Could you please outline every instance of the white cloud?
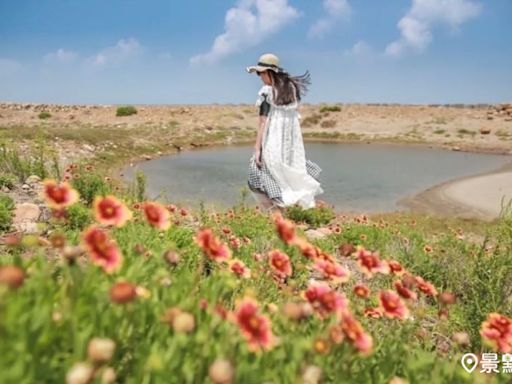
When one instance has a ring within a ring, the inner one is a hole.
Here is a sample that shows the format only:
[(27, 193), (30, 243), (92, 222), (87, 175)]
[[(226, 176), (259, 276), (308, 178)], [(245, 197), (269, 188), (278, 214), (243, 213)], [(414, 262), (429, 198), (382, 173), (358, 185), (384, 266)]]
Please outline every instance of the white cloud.
[(325, 36), (336, 24), (340, 20), (348, 20), (352, 13), (352, 9), (350, 5), (347, 0), (323, 0), (323, 6), (327, 13), (326, 16), (316, 21), (311, 27), (308, 34), (308, 38), (321, 38)]
[(138, 41), (134, 38), (128, 38), (119, 40), (116, 45), (109, 47), (103, 49), (96, 54), (89, 58), (88, 58), (87, 62), (97, 67), (101, 67), (109, 64), (121, 62), (139, 53), (142, 49), (142, 48)]
[(0, 77), (8, 77), (16, 73), (20, 70), (21, 70), (22, 66), (18, 61), (10, 59), (6, 59), (0, 58)]
[(357, 42), (349, 49), (344, 51), (345, 56), (352, 56), (363, 57), (372, 55), (373, 51), (372, 47), (369, 44), (362, 40), (361, 40)]
[(64, 49), (60, 48), (56, 52), (52, 52), (47, 54), (43, 57), (43, 61), (47, 63), (56, 63), (54, 62), (63, 63), (68, 63), (72, 62), (77, 58), (77, 54), (76, 53), (72, 51), (68, 51)]
[(209, 52), (192, 57), (190, 61), (192, 64), (216, 62), (224, 57), (252, 46), (256, 46), (268, 37), (278, 31), (287, 24), (299, 16), (299, 12), (294, 8), (288, 4), (288, 0), (240, 0), (235, 7), (229, 9), (225, 16), (224, 33), (216, 37)]
[(386, 49), (386, 54), (393, 56), (399, 56), (409, 49), (419, 52), (423, 51), (429, 46), (432, 41), (433, 37), (432, 31), (433, 27), (439, 24), (455, 29), (465, 22), (479, 15), (482, 9), (482, 5), (471, 0), (413, 0), (412, 5), (405, 16), (399, 21), (397, 25), (401, 33), (400, 39), (389, 44)]

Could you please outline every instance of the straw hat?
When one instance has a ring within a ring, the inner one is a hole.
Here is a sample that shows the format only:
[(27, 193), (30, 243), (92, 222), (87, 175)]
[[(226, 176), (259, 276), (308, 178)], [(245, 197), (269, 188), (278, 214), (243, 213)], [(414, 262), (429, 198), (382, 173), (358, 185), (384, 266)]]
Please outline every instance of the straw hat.
[(250, 73), (255, 72), (262, 72), (267, 70), (271, 70), (277, 73), (283, 73), (286, 71), (279, 66), (279, 59), (276, 55), (269, 53), (261, 55), (256, 66), (250, 66), (245, 69)]

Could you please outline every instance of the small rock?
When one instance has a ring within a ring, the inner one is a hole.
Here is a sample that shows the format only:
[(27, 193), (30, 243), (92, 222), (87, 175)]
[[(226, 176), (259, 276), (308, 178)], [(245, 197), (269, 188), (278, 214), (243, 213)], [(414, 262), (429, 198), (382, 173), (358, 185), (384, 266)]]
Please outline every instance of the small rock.
[(25, 191), (27, 191), (31, 189), (31, 187), (27, 184), (23, 184), (21, 188)]
[(306, 238), (307, 237), (312, 240), (317, 239), (323, 238), (327, 235), (321, 231), (315, 229), (312, 229), (305, 231)]
[(151, 160), (151, 156), (149, 155), (144, 155), (144, 159), (147, 160)]
[(30, 175), (25, 181), (26, 184), (35, 184), (41, 181), (41, 178), (39, 176), (35, 175)]
[(23, 222), (23, 223), (15, 224), (14, 227), (18, 230), (24, 233), (28, 233), (32, 234), (36, 233), (40, 233), (41, 231), (36, 222)]
[(461, 151), (461, 148), (459, 146), (455, 146), (451, 148), (453, 149), (451, 150), (456, 151)]
[(39, 206), (31, 203), (23, 203), (16, 205), (14, 215), (13, 224), (17, 224), (30, 221), (37, 221), (41, 213)]
[(10, 190), (7, 186), (3, 186), (1, 190), (2, 190), (2, 192), (6, 193), (10, 192)]
[(481, 129), (480, 127), (480, 133), (483, 134), (489, 134), (491, 133), (491, 129), (490, 128), (486, 128), (482, 127)]

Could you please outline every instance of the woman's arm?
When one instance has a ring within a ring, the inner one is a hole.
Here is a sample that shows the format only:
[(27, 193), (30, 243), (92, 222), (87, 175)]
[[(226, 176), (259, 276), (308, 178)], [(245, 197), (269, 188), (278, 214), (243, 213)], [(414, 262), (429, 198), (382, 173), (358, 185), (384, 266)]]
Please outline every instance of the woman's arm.
[(260, 167), (262, 166), (262, 139), (264, 132), (266, 126), (267, 116), (264, 115), (260, 115), (258, 132), (257, 133), (257, 137), (254, 150), (255, 157), (255, 161), (257, 166)]

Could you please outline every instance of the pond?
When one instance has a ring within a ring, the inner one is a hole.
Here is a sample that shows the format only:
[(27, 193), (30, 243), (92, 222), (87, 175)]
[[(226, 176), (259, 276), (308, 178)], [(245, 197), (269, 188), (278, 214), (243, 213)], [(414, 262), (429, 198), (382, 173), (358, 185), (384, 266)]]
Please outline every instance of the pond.
[[(350, 144), (305, 142), (306, 157), (317, 163), (322, 169), (320, 181), (325, 192), (316, 197), (335, 206), (337, 211), (350, 212), (387, 212), (399, 209), (398, 201), (405, 197), (418, 193), (434, 185), (453, 179), (494, 170), (512, 161), (511, 156), (460, 152), (426, 147), (385, 144)], [(216, 206), (226, 208), (241, 201), (241, 190), (246, 187), (248, 165), (253, 149), (252, 145), (236, 146), (211, 147), (183, 152), (138, 163), (123, 170), (124, 178), (132, 181), (137, 170), (143, 171), (147, 178), (148, 197), (152, 199), (163, 198), (176, 204), (197, 207), (202, 199), (206, 207)], [(253, 197), (249, 194), (246, 198), (247, 204), (256, 205)]]

